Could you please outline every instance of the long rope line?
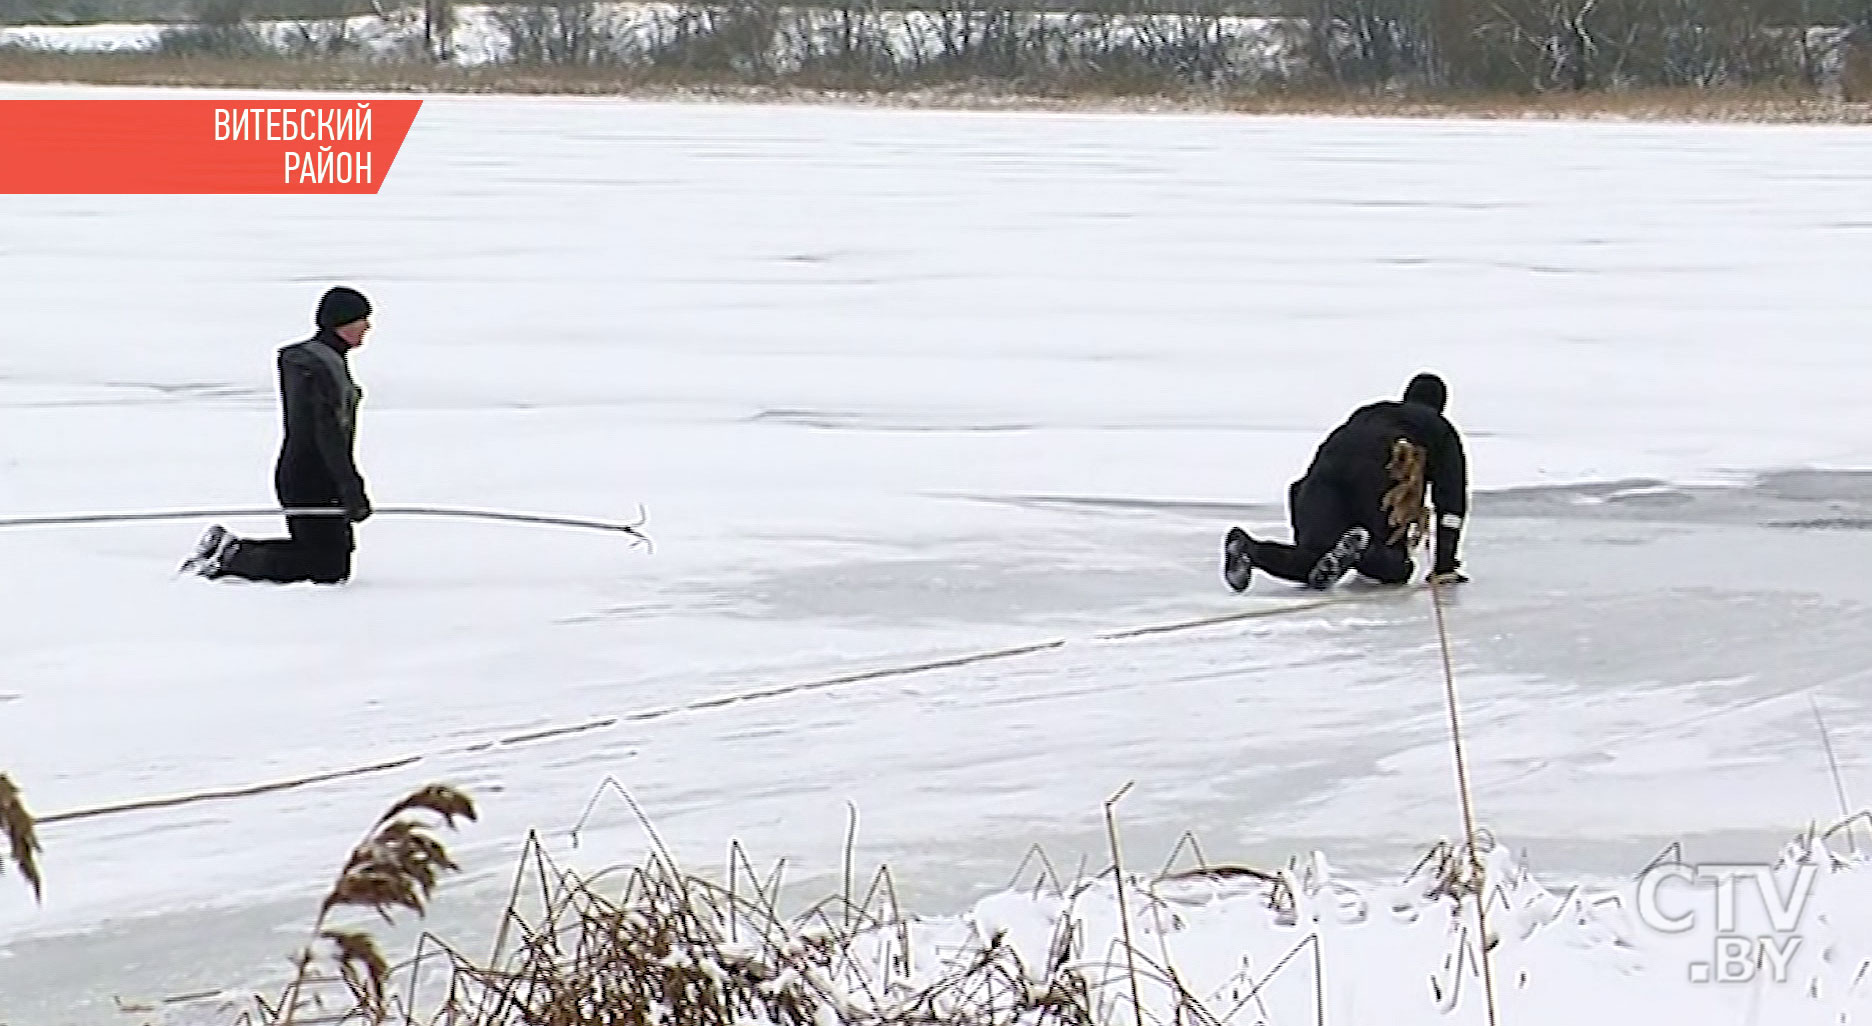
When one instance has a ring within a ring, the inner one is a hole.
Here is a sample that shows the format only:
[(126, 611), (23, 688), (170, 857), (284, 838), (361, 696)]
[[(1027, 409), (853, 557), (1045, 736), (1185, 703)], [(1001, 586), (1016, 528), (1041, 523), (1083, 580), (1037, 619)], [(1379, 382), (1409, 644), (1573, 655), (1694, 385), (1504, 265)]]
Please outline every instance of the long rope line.
[(356, 766), (249, 785), (220, 788), (78, 808), (35, 817), (39, 824), (62, 823), (200, 803), (251, 797), (409, 767), (425, 760), (526, 744), (615, 727), (622, 723), (639, 723), (741, 703), (1012, 658), (1066, 646), (1066, 638), (1046, 641), (978, 652), (697, 699), (685, 703), (607, 716), (575, 724), (551, 726), (511, 735), (465, 743)]
[[(220, 517), (281, 516), (345, 516), (345, 510), (333, 507), (292, 508), (262, 507), (210, 508), (98, 512), (10, 516), (0, 517), (0, 529), (142, 522), (186, 521)], [(376, 508), (372, 515), (460, 519), (578, 528), (627, 534), (646, 545), (650, 541), (640, 530), (646, 519), (640, 507), (638, 519), (631, 522), (559, 515), (474, 508), (426, 505), (399, 505)]]
[[(250, 797), (402, 768), (422, 760), (500, 746), (509, 746), (616, 727), (621, 723), (638, 723), (738, 704), (1021, 657), (1068, 646), (1073, 639), (1057, 638), (986, 650), (699, 698), (685, 703), (618, 714), (574, 724), (550, 726), (520, 734), (378, 762), (238, 787), (229, 787), (66, 810), (37, 818), (40, 823), (57, 823), (92, 819), (137, 811)], [(1141, 629), (1101, 633), (1083, 640), (1098, 643), (1190, 630), (1240, 619), (1273, 617), (1315, 609), (1329, 602), (1334, 604), (1383, 597), (1375, 595), (1315, 601), (1300, 601), (1218, 617), (1205, 617)], [(229, 513), (200, 513), (195, 515), (236, 515)]]
[[(1403, 595), (1372, 593), (1291, 602), (1234, 613), (1093, 634), (1081, 639), (1055, 638), (823, 677), (702, 697), (678, 704), (609, 715), (573, 724), (551, 725), (517, 734), (348, 767), (241, 786), (231, 786), (71, 809), (37, 817), (46, 824), (86, 820), (148, 810), (251, 797), (403, 768), (427, 759), (552, 739), (728, 706), (1022, 657), (1081, 643), (1112, 643), (1204, 628), (1236, 621), (1276, 617), (1319, 609), (1323, 606), (1398, 599)], [(134, 516), (145, 519), (159, 515), (153, 514), (101, 514), (97, 516)], [(234, 515), (238, 514), (192, 512), (196, 515)], [(0, 527), (10, 521), (0, 517)]]
[(1459, 711), (1459, 704), (1442, 593), (1444, 585), (1433, 581), (1430, 587), (1446, 687), (1446, 697), (1458, 790), (1471, 867), (1477, 881), (1476, 908), (1479, 936), (1478, 945), (1490, 1026), (1497, 1026), (1498, 1020), (1487, 920), (1487, 879), (1478, 854), (1472, 794), (1469, 781)]
[(421, 754), (366, 765), (244, 786), (129, 801), (102, 806), (62, 812), (34, 817), (38, 824), (45, 825), (139, 811), (147, 811), (212, 801), (250, 797), (410, 766), (421, 760)]

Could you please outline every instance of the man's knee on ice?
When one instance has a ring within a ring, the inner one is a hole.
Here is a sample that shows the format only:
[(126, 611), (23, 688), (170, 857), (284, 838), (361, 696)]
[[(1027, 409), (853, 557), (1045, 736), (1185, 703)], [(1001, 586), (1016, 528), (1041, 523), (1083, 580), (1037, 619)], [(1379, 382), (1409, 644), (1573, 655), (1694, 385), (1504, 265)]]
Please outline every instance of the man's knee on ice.
[(335, 555), (316, 560), (309, 568), (308, 577), (312, 582), (322, 584), (335, 584), (342, 583), (348, 579), (351, 573), (351, 561), (347, 552), (342, 558)]
[(1382, 584), (1391, 585), (1401, 585), (1408, 582), (1414, 571), (1414, 562), (1407, 556), (1389, 549), (1377, 549), (1368, 553), (1355, 569), (1362, 576)]

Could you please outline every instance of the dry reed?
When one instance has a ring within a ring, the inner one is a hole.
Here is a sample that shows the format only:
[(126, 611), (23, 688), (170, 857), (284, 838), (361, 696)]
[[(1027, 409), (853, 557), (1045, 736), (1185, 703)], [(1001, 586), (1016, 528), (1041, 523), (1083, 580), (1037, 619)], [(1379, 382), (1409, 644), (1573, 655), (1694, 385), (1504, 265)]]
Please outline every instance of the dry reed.
[[(1205, 863), (1192, 840), (1200, 866), (1147, 879), (1128, 877), (1113, 845), (1114, 863), (1103, 872), (1065, 885), (1038, 847), (1023, 862), (1012, 887), (1035, 859), (1044, 867), (1035, 886), (1064, 909), (1042, 949), (1017, 945), (998, 929), (974, 924), (958, 947), (945, 938), (938, 958), (936, 928), (903, 912), (889, 868), (879, 867), (862, 889), (853, 868), (855, 820), (848, 834), (840, 891), (797, 912), (782, 913), (782, 864), (759, 874), (738, 845), (731, 846), (723, 882), (681, 868), (629, 794), (608, 781), (630, 804), (651, 843), (642, 863), (586, 876), (557, 865), (534, 835), (525, 844), (490, 957), (473, 957), (427, 933), (410, 959), (390, 967), (368, 935), (327, 931), (320, 935), (337, 946), (337, 972), (313, 976), (303, 955), (295, 984), (343, 990), (341, 1002), (315, 1001), (322, 1023), (397, 1023), (401, 1026), (1095, 1026), (1156, 1021), (1139, 996), (1145, 990), (1189, 1026), (1209, 1026), (1229, 1020), (1186, 989), (1168, 952), (1114, 939), (1109, 950), (1091, 951), (1075, 903), (1106, 888), (1158, 926), (1178, 916), (1179, 890), (1260, 890), (1277, 909), (1282, 886), (1299, 886), (1300, 874)], [(379, 910), (422, 907), (434, 853), (382, 823), (359, 848), (325, 905), (357, 904)], [(290, 1023), (296, 995), (276, 1007), (263, 1006), (262, 1023)], [(1251, 982), (1251, 996), (1289, 964), (1291, 957)], [(1323, 972), (1315, 949), (1312, 971)]]
[(6, 774), (0, 774), (0, 828), (6, 835), (11, 859), (20, 873), (32, 888), (36, 900), (43, 900), (43, 881), (36, 857), (41, 849), (36, 833), (36, 821), (25, 806), (19, 789)]
[(296, 957), (294, 975), (277, 1003), (259, 1002), (260, 1021), (287, 1026), (299, 1020), (307, 984), (334, 978), (343, 984), (352, 1002), (340, 1018), (377, 1023), (386, 1021), (392, 1012), (386, 997), (392, 968), (369, 931), (326, 928), (332, 910), (345, 907), (370, 909), (390, 923), (396, 910), (404, 908), (422, 917), (442, 875), (459, 869), (428, 817), (439, 819), (444, 827), (455, 828), (457, 818), (475, 820), (474, 802), (464, 793), (447, 785), (432, 784), (417, 790), (390, 807), (374, 824), (364, 840), (355, 847), (322, 902), (312, 929), (312, 940), (329, 942), (335, 977), (314, 976), (317, 960), (311, 944)]
[[(330, 945), (330, 971), (314, 973), (312, 951), (303, 953), (285, 998), (241, 1017), (249, 1026), (351, 1026), (1107, 1026), (1224, 1026), (1249, 1012), (1268, 1022), (1270, 985), (1299, 975), (1311, 987), (1315, 1026), (1329, 1022), (1327, 946), (1303, 921), (1318, 914), (1317, 896), (1343, 889), (1322, 862), (1293, 860), (1277, 871), (1208, 862), (1193, 836), (1185, 835), (1155, 877), (1132, 877), (1122, 863), (1112, 797), (1105, 807), (1112, 865), (1065, 882), (1039, 845), (1029, 850), (1007, 887), (1011, 894), (1037, 864), (1033, 896), (1051, 908), (1049, 935), (1012, 939), (992, 917), (965, 916), (961, 930), (904, 914), (889, 868), (878, 868), (861, 892), (854, 866), (856, 819), (848, 829), (839, 892), (796, 912), (782, 913), (782, 865), (758, 874), (738, 843), (730, 846), (724, 882), (682, 869), (636, 802), (615, 781), (606, 781), (629, 804), (650, 843), (642, 862), (587, 875), (558, 866), (533, 833), (522, 850), (491, 955), (475, 958), (431, 934), (422, 934), (410, 959), (391, 966), (368, 931), (325, 928), (326, 914), (338, 907), (425, 913), (438, 880), (456, 865), (418, 813), (447, 824), (475, 815), (467, 796), (446, 787), (424, 788), (391, 808), (354, 850), (321, 906), (313, 937)], [(1205, 996), (1189, 990), (1167, 941), (1191, 910), (1222, 897), (1263, 901), (1277, 926), (1304, 927), (1286, 954), (1251, 972), (1248, 963)], [(1456, 925), (1471, 902), (1501, 900), (1525, 878), (1511, 867), (1502, 881), (1485, 875), (1486, 856), (1499, 846), (1485, 830), (1469, 842), (1439, 841), (1406, 876), (1398, 900), (1444, 908)], [(1463, 983), (1501, 939), (1461, 928), (1430, 988), (1439, 1007), (1454, 1008)], [(1863, 812), (1805, 838), (1809, 850), (1872, 813)], [(1120, 909), (1118, 923), (1092, 928), (1107, 917), (1106, 902)], [(1145, 939), (1124, 926), (1133, 920), (1150, 926)], [(1173, 868), (1186, 849), (1197, 864)]]

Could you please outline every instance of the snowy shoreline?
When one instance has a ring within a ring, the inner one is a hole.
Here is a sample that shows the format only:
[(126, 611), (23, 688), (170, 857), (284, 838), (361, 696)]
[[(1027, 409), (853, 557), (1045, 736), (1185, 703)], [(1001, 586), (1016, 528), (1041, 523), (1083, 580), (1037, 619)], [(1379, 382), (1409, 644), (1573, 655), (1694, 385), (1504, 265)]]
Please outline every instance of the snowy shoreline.
[[(1815, 831), (1760, 862), (1698, 864), (1666, 851), (1623, 884), (1599, 887), (1540, 883), (1526, 861), (1484, 833), (1475, 863), (1444, 841), (1391, 884), (1346, 877), (1321, 853), (1265, 869), (1203, 864), (1186, 854), (1183, 868), (1060, 878), (1044, 858), (1026, 860), (1025, 883), (982, 898), (958, 914), (928, 915), (899, 905), (890, 873), (870, 867), (804, 915), (779, 908), (780, 867), (693, 876), (654, 857), (643, 867), (616, 867), (588, 878), (531, 855), (514, 870), (514, 899), (499, 916), (506, 937), (490, 961), (447, 955), (430, 940), (381, 950), (395, 965), (384, 979), (414, 1023), (442, 1014), (445, 1000), (477, 1007), (479, 987), (529, 980), (525, 1000), (473, 1022), (522, 1022), (520, 1007), (558, 1007), (555, 990), (615, 994), (614, 1014), (643, 1001), (645, 1021), (713, 1023), (716, 1006), (741, 1008), (734, 1021), (752, 1026), (790, 1022), (1089, 1023), (1256, 1022), (1325, 1021), (1364, 1026), (1411, 1026), (1491, 1020), (1563, 1026), (1589, 1018), (1651, 1026), (1767, 1021), (1794, 1026), (1851, 1023), (1872, 1012), (1872, 864), (1850, 844)], [(281, 982), (128, 1002), (170, 1024), (219, 1023), (277, 997)], [(357, 1000), (333, 977), (307, 991), (329, 1014), (353, 1008)], [(441, 938), (456, 951), (486, 950), (493, 936), (484, 928)], [(1486, 880), (1486, 966), (1476, 886)], [(432, 901), (451, 901), (446, 882)]]

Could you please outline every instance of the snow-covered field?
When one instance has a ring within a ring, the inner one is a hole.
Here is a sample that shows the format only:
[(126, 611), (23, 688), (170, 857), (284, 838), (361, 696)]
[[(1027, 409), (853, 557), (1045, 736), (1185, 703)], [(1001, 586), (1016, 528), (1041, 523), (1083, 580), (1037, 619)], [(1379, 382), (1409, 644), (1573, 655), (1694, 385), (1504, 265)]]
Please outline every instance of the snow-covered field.
[[(390, 800), (431, 779), (469, 787), (485, 814), (455, 840), (467, 872), (439, 896), (440, 926), (486, 922), (528, 828), (574, 863), (635, 862), (645, 842), (625, 805), (601, 799), (575, 849), (568, 834), (607, 775), (627, 786), (685, 862), (709, 866), (737, 839), (814, 897), (836, 888), (849, 803), (859, 810), (858, 858), (888, 864), (916, 909), (951, 914), (1001, 889), (1034, 842), (1066, 872), (1105, 864), (1103, 802), (1133, 780), (1117, 811), (1133, 865), (1155, 869), (1189, 829), (1211, 859), (1274, 867), (1323, 849), (1341, 877), (1383, 894), (1436, 839), (1461, 833), (1428, 597), (1377, 598), (1165, 633), (1111, 638), (1130, 629), (1292, 602), (1280, 586), (1228, 595), (1215, 568), (1221, 532), (1237, 521), (1279, 530), (1286, 485), (1339, 416), (1429, 366), (1448, 376), (1480, 492), (1466, 557), (1475, 577), (1449, 609), (1479, 816), (1551, 888), (1620, 886), (1672, 841), (1694, 862), (1771, 860), (1797, 831), (1840, 814), (1814, 710), (1824, 713), (1851, 797), (1866, 794), (1868, 532), (1783, 525), (1872, 517), (1868, 413), (1872, 138), (1859, 129), (1439, 123), (672, 106), (606, 100), (429, 100), (379, 197), (0, 198), (0, 495), (15, 514), (265, 503), (277, 434), (271, 351), (303, 334), (320, 290), (350, 281), (378, 302), (377, 329), (354, 365), (367, 397), (360, 456), (379, 504), (438, 503), (620, 517), (648, 508), (651, 554), (589, 532), (382, 518), (363, 526), (358, 579), (341, 590), (220, 586), (171, 574), (204, 523), (0, 531), (0, 761), (44, 817), (46, 902), (0, 878), (0, 1021), (18, 1025), (133, 1021), (114, 1008), (248, 981), (281, 965), (346, 849)], [(1677, 949), (1637, 937), (1622, 949), (1577, 932), (1536, 951), (1539, 1021), (1676, 1022), (1804, 1022), (1845, 1005), (1841, 989), (1690, 987)], [(1444, 1022), (1414, 961), (1362, 976), (1354, 955), (1333, 978), (1361, 994), (1334, 1024)], [(85, 810), (397, 762), (397, 767), (254, 796), (103, 816)], [(1445, 956), (1381, 916), (1334, 932), (1435, 965)], [(834, 678), (1047, 641), (1058, 645), (969, 665), (817, 686)], [(1839, 882), (1833, 920), (1867, 905)]]

